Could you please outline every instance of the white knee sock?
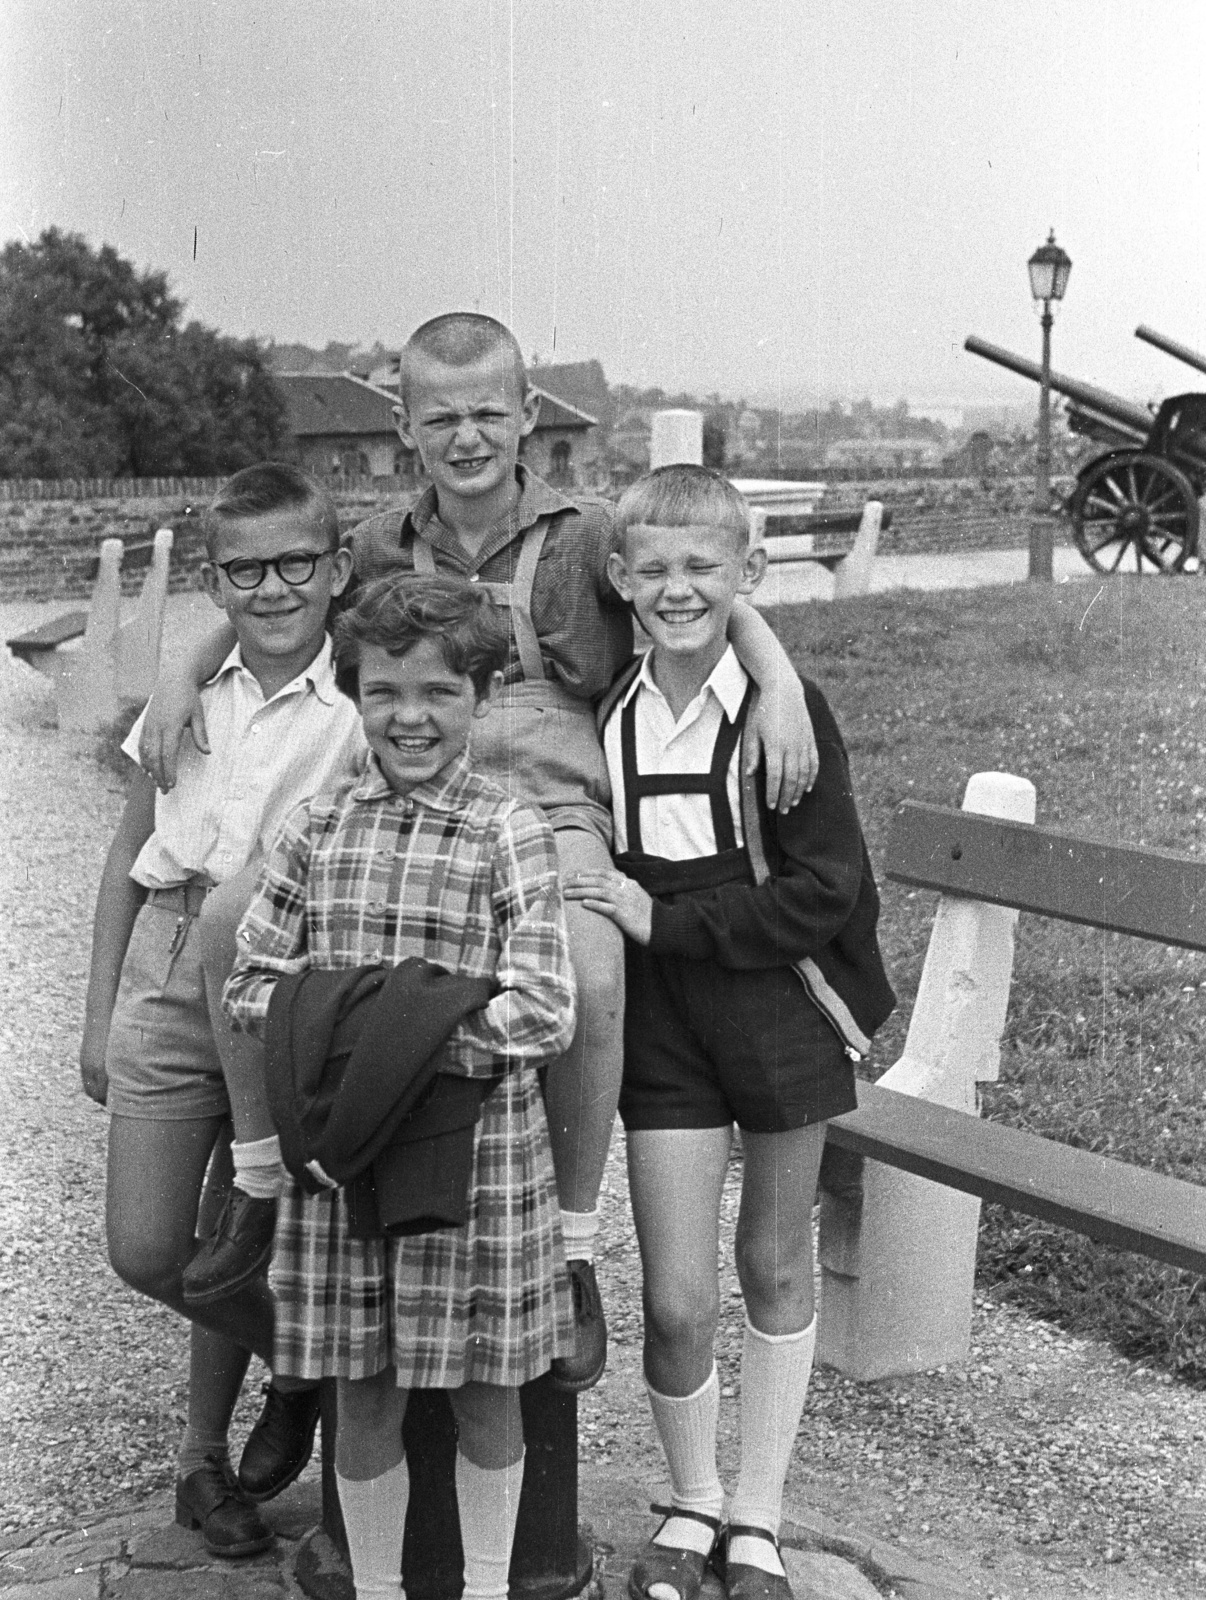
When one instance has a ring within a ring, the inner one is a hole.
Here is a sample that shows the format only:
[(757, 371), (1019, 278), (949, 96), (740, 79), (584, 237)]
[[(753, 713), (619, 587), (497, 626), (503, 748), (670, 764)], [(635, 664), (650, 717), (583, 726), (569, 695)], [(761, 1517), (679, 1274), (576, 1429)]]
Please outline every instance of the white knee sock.
[(524, 1458), (499, 1470), (483, 1468), (471, 1462), (457, 1450), (455, 1471), (457, 1495), (464, 1560), (464, 1583), (463, 1600), (507, 1600), (510, 1562), (523, 1479)]
[(350, 1480), (337, 1473), (337, 1485), (349, 1546), (356, 1600), (402, 1600), (401, 1566), (409, 1483), (406, 1463), (404, 1459), (382, 1474), (369, 1480)]
[(255, 1141), (235, 1141), (231, 1148), (235, 1174), (234, 1185), (255, 1199), (273, 1199), (278, 1197), (283, 1186), (285, 1171), (281, 1158), (279, 1136), (274, 1135)]
[[(738, 1483), (730, 1511), (730, 1522), (757, 1526), (777, 1535), (781, 1516), (783, 1487), (809, 1383), (816, 1337), (816, 1316), (798, 1333), (776, 1336), (760, 1333), (746, 1320), (741, 1377), (741, 1463)], [(783, 1570), (767, 1541), (737, 1538), (730, 1549), (731, 1558), (775, 1573)]]
[(559, 1211), (566, 1259), (594, 1262), (594, 1245), (600, 1226), (599, 1212), (597, 1207), (589, 1212)]
[[(718, 1517), (723, 1506), (723, 1491), (717, 1471), (716, 1447), (719, 1406), (719, 1383), (715, 1365), (701, 1388), (684, 1398), (662, 1395), (646, 1383), (655, 1424), (667, 1461), (671, 1481), (672, 1505)], [(660, 1532), (657, 1543), (706, 1553), (711, 1548), (712, 1534), (706, 1526), (691, 1519), (671, 1517)]]

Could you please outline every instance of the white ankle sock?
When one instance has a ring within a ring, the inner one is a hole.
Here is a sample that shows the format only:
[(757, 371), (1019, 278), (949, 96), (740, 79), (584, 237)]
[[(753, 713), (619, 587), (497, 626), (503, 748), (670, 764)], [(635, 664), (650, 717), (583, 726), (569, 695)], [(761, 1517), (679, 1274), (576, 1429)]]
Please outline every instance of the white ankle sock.
[(356, 1600), (402, 1600), (401, 1563), (409, 1485), (406, 1463), (405, 1459), (375, 1478), (364, 1480), (348, 1479), (337, 1473), (336, 1478), (349, 1548)]
[(464, 1564), (464, 1600), (507, 1600), (510, 1562), (523, 1479), (524, 1457), (503, 1469), (487, 1469), (472, 1463), (457, 1450), (455, 1472)]
[[(743, 1347), (741, 1381), (741, 1462), (739, 1478), (730, 1511), (730, 1523), (758, 1526), (776, 1535), (780, 1524), (784, 1483), (808, 1387), (815, 1346), (816, 1314), (807, 1327), (796, 1333), (776, 1336), (760, 1333), (747, 1319)], [(736, 1538), (729, 1549), (731, 1559), (777, 1573), (783, 1571), (772, 1546), (765, 1540)]]
[[(709, 1376), (697, 1391), (685, 1397), (665, 1396), (646, 1383), (654, 1421), (666, 1457), (671, 1481), (672, 1505), (719, 1517), (723, 1503), (723, 1491), (717, 1471), (716, 1444), (719, 1404), (718, 1375), (714, 1364)], [(671, 1517), (657, 1537), (657, 1543), (705, 1553), (711, 1548), (712, 1531), (693, 1519)]]
[(231, 1148), (235, 1174), (234, 1185), (255, 1199), (274, 1199), (279, 1197), (286, 1172), (281, 1159), (279, 1136), (274, 1135), (256, 1141), (234, 1142)]
[(597, 1207), (589, 1212), (560, 1211), (560, 1221), (564, 1244), (566, 1260), (581, 1260), (594, 1263), (594, 1243), (600, 1227), (599, 1211)]
[(208, 1460), (227, 1461), (229, 1457), (227, 1435), (206, 1434), (188, 1424), (181, 1439), (177, 1455), (177, 1476), (182, 1479), (201, 1468)]

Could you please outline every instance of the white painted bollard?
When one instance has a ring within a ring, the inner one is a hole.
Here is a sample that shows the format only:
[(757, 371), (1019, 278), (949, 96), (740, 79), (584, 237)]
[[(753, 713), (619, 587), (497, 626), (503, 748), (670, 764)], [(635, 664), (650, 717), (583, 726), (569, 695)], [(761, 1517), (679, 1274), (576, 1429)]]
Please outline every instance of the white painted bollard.
[(834, 570), (834, 600), (865, 595), (869, 591), (883, 515), (882, 502), (867, 501), (864, 506), (858, 531), (850, 551)]
[[(869, 1159), (864, 1165), (862, 1206), (822, 1193), (820, 1251), (822, 1281), (817, 1358), (850, 1377), (865, 1380), (963, 1362), (968, 1356), (980, 1200)], [(970, 1113), (976, 1113), (976, 1082), (996, 1080), (1012, 971), (1017, 911), (944, 895), (940, 900), (902, 1058), (877, 1081), (883, 1086)], [(962, 809), (1021, 822), (1034, 822), (1036, 793), (1030, 781), (1005, 773), (979, 773), (969, 779)]]
[(122, 624), (120, 576), (124, 544), (117, 538), (106, 539), (101, 544), (98, 572), (89, 606), (87, 626), (79, 648), (62, 648), (48, 653), (44, 668), (55, 682), (59, 724), (65, 728), (96, 731), (115, 719), (122, 707), (146, 702), (153, 689), (157, 672), (173, 542), (173, 530), (164, 527), (155, 533), (151, 562), (131, 618)]
[(680, 463), (701, 465), (703, 458), (703, 413), (689, 409), (669, 409), (653, 413), (651, 421), (650, 456), (650, 469)]

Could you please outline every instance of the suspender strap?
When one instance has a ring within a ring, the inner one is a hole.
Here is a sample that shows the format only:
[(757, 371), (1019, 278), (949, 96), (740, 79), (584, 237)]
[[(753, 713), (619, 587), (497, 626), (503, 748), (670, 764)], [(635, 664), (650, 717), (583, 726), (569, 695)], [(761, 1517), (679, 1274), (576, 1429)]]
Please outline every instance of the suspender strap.
[(636, 705), (640, 693), (633, 694), (624, 705), (621, 718), (621, 752), (625, 799), (628, 852), (641, 853), (640, 802), (643, 798), (674, 794), (705, 794), (709, 797), (713, 830), (718, 854), (737, 850), (735, 829), (727, 789), (728, 770), (744, 726), (753, 694), (752, 682), (747, 688), (735, 720), (724, 716), (713, 749), (709, 770), (703, 773), (640, 774), (637, 767), (636, 748)]
[(531, 615), (532, 596), (536, 569), (549, 527), (547, 519), (542, 519), (525, 533), (512, 580), (510, 604), (512, 628), (525, 682), (544, 682), (545, 674), (538, 636)]
[[(528, 682), (544, 682), (545, 674), (538, 636), (531, 615), (532, 593), (536, 568), (549, 526), (548, 521), (543, 519), (525, 533), (512, 580), (509, 584), (481, 581), (475, 585), (490, 593), (497, 603), (510, 609), (512, 630), (524, 680)], [(416, 531), (412, 539), (412, 558), (415, 572), (424, 576), (435, 575), (438, 571), (434, 550), (430, 542)]]

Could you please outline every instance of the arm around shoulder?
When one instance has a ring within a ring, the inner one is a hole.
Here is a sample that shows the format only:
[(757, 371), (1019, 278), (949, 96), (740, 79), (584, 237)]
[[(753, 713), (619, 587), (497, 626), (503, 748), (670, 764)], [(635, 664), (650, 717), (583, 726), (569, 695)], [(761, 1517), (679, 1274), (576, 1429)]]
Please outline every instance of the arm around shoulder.
[(103, 868), (94, 918), (91, 958), (85, 1006), (85, 1021), (80, 1053), (81, 1075), (86, 1094), (103, 1105), (107, 1096), (105, 1053), (125, 956), (137, 916), (146, 898), (146, 890), (129, 876), (140, 851), (154, 830), (155, 788), (147, 774), (137, 772)]
[(162, 791), (170, 790), (176, 782), (179, 745), (188, 730), (199, 750), (209, 754), (208, 738), (199, 689), (217, 673), (237, 640), (231, 625), (223, 622), (201, 638), (186, 645), (176, 658), (161, 654), (159, 671), (151, 700), (147, 706), (139, 743), (139, 762)]

